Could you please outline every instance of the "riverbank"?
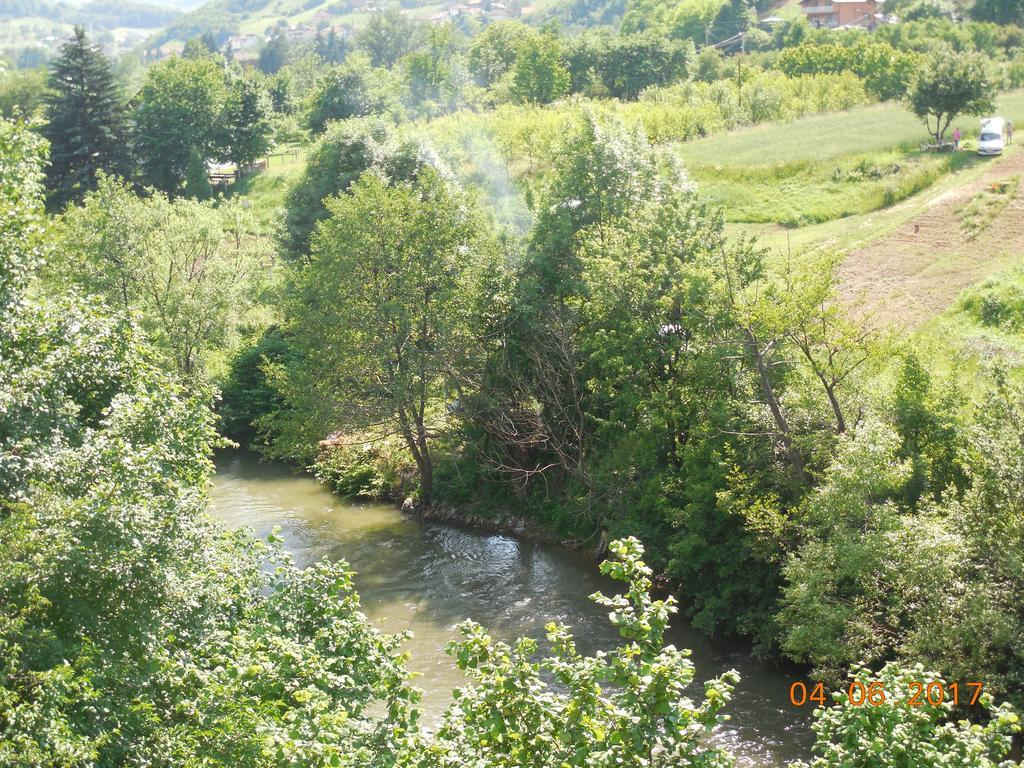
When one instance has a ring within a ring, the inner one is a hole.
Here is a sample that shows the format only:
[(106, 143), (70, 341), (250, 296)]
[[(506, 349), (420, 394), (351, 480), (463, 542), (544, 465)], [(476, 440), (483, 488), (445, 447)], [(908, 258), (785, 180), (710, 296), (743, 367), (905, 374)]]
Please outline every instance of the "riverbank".
[[(583, 654), (613, 648), (621, 640), (605, 609), (587, 598), (597, 590), (612, 594), (618, 585), (601, 576), (591, 555), (505, 532), (486, 531), (486, 518), (446, 522), (415, 513), (403, 513), (397, 504), (342, 498), (309, 473), (241, 451), (220, 453), (210, 494), (212, 515), (230, 528), (247, 528), (261, 540), (273, 531), (300, 568), (323, 559), (347, 561), (355, 572), (355, 582), (365, 614), (384, 632), (412, 631), (413, 637), (402, 647), (410, 653), (409, 669), (420, 675), (414, 683), (424, 689), (425, 719), (434, 723), (449, 703), (451, 691), (467, 682), (444, 649), (457, 636), (452, 626), (470, 617), (480, 623), (497, 640), (512, 642), (523, 636), (543, 641), (546, 623), (553, 621), (571, 626)], [(807, 756), (811, 739), (809, 708), (798, 709), (788, 703), (789, 684), (800, 678), (797, 672), (755, 659), (744, 642), (700, 634), (678, 615), (673, 621), (666, 641), (689, 650), (697, 671), (695, 692), (705, 680), (735, 668), (742, 678), (728, 707), (733, 720), (714, 737), (737, 753), (737, 768), (779, 768), (794, 759)]]

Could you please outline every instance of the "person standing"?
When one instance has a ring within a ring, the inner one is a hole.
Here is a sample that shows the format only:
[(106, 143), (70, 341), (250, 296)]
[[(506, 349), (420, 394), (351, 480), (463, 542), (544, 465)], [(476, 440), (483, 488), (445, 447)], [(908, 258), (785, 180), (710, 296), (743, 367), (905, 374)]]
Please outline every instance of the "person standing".
[(956, 128), (953, 133), (952, 136), (954, 151), (958, 151), (959, 149), (960, 141), (962, 137), (962, 133), (960, 129)]
[(1012, 145), (1013, 137), (1013, 124), (1011, 120), (1006, 120), (1006, 127), (1007, 143)]

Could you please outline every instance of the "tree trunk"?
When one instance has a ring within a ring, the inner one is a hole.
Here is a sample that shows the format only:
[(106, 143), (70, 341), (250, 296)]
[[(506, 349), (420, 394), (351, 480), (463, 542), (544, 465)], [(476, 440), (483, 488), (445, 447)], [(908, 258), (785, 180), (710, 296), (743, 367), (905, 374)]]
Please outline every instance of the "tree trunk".
[(752, 353), (764, 396), (771, 412), (793, 470), (794, 477), (799, 483), (804, 483), (806, 479), (802, 457), (791, 436), (791, 431), (784, 413), (772, 387), (767, 365), (764, 359), (763, 351), (752, 329), (748, 326), (744, 329), (748, 347)]

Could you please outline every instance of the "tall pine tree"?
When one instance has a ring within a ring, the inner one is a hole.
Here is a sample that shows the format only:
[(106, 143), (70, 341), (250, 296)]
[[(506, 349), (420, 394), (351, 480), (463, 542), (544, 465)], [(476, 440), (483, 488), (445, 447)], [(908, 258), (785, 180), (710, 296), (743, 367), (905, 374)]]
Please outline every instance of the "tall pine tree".
[(52, 65), (48, 81), (50, 92), (46, 100), (46, 124), (42, 132), (50, 143), (50, 165), (47, 172), (48, 205), (58, 210), (68, 202), (80, 200), (86, 193), (96, 188), (96, 175), (99, 170), (123, 176), (128, 168), (127, 148), (126, 109), (120, 97), (110, 64), (98, 45), (89, 42), (82, 27), (76, 27), (73, 38), (63, 46), (61, 54)]

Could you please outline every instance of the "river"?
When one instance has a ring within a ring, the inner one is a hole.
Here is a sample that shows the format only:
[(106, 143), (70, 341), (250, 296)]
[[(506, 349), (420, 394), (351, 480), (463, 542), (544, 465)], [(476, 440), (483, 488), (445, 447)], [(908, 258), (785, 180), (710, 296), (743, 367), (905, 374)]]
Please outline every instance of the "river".
[[(353, 502), (337, 497), (312, 478), (275, 463), (260, 463), (253, 454), (234, 452), (220, 457), (211, 492), (213, 514), (230, 527), (248, 527), (263, 539), (278, 525), (286, 547), (300, 567), (322, 558), (347, 560), (356, 572), (355, 582), (366, 614), (385, 632), (411, 630), (414, 635), (407, 645), (411, 669), (422, 674), (414, 683), (423, 689), (426, 719), (434, 721), (448, 702), (450, 691), (466, 682), (443, 648), (455, 635), (451, 626), (468, 617), (480, 622), (497, 638), (509, 640), (522, 635), (543, 638), (545, 622), (555, 620), (572, 626), (582, 652), (614, 647), (619, 637), (602, 610), (586, 598), (596, 590), (613, 591), (617, 585), (601, 576), (592, 560), (580, 553), (448, 525), (417, 521), (391, 505)], [(729, 745), (744, 768), (779, 766), (796, 757), (808, 757), (811, 739), (807, 713), (789, 704), (789, 684), (798, 678), (752, 659), (742, 645), (724, 644), (693, 631), (677, 616), (668, 639), (678, 647), (691, 648), (699, 682), (730, 668), (736, 669), (742, 678), (728, 709), (732, 719), (714, 738)]]

